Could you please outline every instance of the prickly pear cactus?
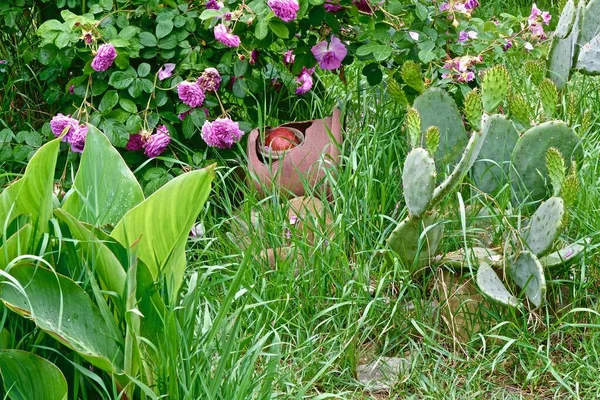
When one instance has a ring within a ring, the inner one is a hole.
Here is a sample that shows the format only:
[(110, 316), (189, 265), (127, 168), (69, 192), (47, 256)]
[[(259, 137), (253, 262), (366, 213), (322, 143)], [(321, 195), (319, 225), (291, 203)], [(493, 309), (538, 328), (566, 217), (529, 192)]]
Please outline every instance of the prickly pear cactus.
[(554, 32), (554, 37), (559, 38), (564, 38), (568, 36), (572, 29), (574, 24), (577, 10), (574, 0), (570, 0), (566, 2), (566, 3), (559, 18), (556, 28)]
[[(580, 42), (581, 22), (585, 13), (585, 1), (581, 0), (577, 6), (568, 2), (560, 19), (556, 30), (553, 36), (548, 62), (548, 69), (549, 77), (560, 91), (565, 84), (569, 78), (571, 69), (576, 64), (579, 47), (584, 47), (585, 43)], [(572, 8), (576, 9), (573, 12)]]
[(414, 148), (407, 156), (404, 165), (402, 182), (407, 207), (411, 215), (415, 217), (421, 217), (427, 209), (432, 198), (435, 187), (435, 163), (426, 150), (419, 148)]
[(513, 307), (518, 307), (520, 303), (507, 289), (490, 264), (486, 262), (480, 262), (476, 277), (477, 284), (482, 293), (490, 299), (505, 305)]
[(386, 81), (387, 85), (388, 92), (396, 102), (398, 102), (402, 106), (406, 106), (409, 104), (405, 94), (400, 85), (393, 77), (388, 77), (390, 78)]
[(575, 202), (577, 198), (580, 189), (579, 180), (577, 176), (577, 166), (575, 161), (573, 161), (570, 169), (570, 173), (566, 177), (562, 185), (561, 192), (564, 202), (566, 208), (571, 207)]
[(404, 63), (401, 68), (401, 76), (405, 83), (410, 87), (419, 93), (422, 93), (425, 89), (425, 87), (420, 65), (420, 64), (414, 62), (409, 60)]
[(451, 170), (457, 164), (468, 141), (468, 138), (462, 122), (462, 118), (454, 101), (446, 92), (439, 88), (430, 88), (415, 99), (413, 106), (419, 113), (421, 117), (421, 132), (425, 133), (430, 126), (438, 126), (440, 133), (440, 142), (434, 157), (439, 177), (442, 177), (447, 170)]
[(563, 200), (559, 197), (552, 197), (541, 204), (531, 218), (530, 226), (525, 237), (526, 244), (533, 254), (540, 257), (548, 253), (556, 239), (558, 239), (562, 229), (562, 223), (565, 210)]
[(527, 60), (524, 65), (525, 73), (535, 85), (539, 85), (543, 80), (546, 73), (546, 67), (544, 62), (540, 60)]
[(599, 34), (582, 46), (577, 61), (576, 68), (581, 71), (591, 75), (595, 75), (600, 74), (600, 34)]
[(564, 159), (562, 155), (558, 149), (551, 147), (546, 153), (546, 166), (548, 173), (549, 178), (553, 189), (553, 195), (556, 196), (560, 195), (564, 180), (566, 175), (566, 171)]
[[(435, 255), (440, 241), (443, 234), (443, 224), (439, 224), (432, 226), (436, 221), (437, 215), (436, 211), (430, 211), (421, 218), (413, 217), (409, 217), (400, 222), (388, 239), (388, 243), (391, 248), (397, 255), (403, 266), (413, 272), (417, 271), (412, 267), (420, 268), (424, 267)], [(426, 229), (428, 229), (426, 234), (421, 238)]]
[(488, 113), (493, 113), (504, 99), (506, 98), (510, 85), (510, 78), (508, 72), (505, 67), (501, 65), (497, 65), (487, 70), (483, 79), (482, 86), (482, 102), (484, 111)]
[(481, 190), (487, 193), (492, 193), (507, 182), (509, 176), (511, 155), (516, 144), (519, 139), (518, 133), (512, 122), (501, 115), (493, 115), (485, 118), (486, 123), (482, 128), (487, 130), (487, 135), (479, 154), (478, 158), (473, 166), (472, 171), (473, 182)]
[(540, 262), (544, 268), (552, 268), (562, 266), (567, 266), (584, 254), (584, 253), (587, 248), (588, 247), (584, 245), (579, 243), (573, 243), (557, 251), (540, 258)]
[(509, 104), (510, 118), (519, 125), (524, 128), (529, 128), (531, 124), (530, 119), (530, 107), (522, 96), (514, 93), (509, 96)]
[(435, 154), (439, 146), (440, 138), (440, 131), (436, 126), (432, 126), (427, 129), (425, 136), (425, 142), (427, 151), (432, 155)]
[(467, 120), (471, 126), (475, 130), (479, 130), (481, 127), (481, 120), (483, 113), (483, 107), (481, 99), (481, 94), (478, 89), (474, 89), (467, 94), (464, 101), (464, 112)]
[(407, 113), (405, 122), (407, 134), (411, 147), (415, 148), (419, 146), (421, 141), (421, 119), (418, 111), (414, 108), (410, 108)]
[(583, 47), (598, 35), (600, 34), (600, 0), (590, 0), (586, 6), (583, 17), (581, 21), (581, 29), (580, 44), (583, 44), (582, 48)]
[(539, 260), (533, 253), (526, 251), (522, 251), (510, 260), (510, 264), (509, 268), (510, 274), (514, 282), (522, 289), (529, 300), (535, 307), (539, 307), (545, 302), (546, 294), (546, 283), (543, 268)]
[(581, 141), (572, 129), (563, 122), (559, 121), (550, 121), (531, 128), (525, 132), (517, 142), (513, 151), (512, 160), (513, 167), (510, 174), (513, 196), (514, 200), (518, 203), (522, 203), (526, 201), (538, 201), (546, 198), (548, 191), (548, 175), (546, 166), (544, 161), (547, 150), (551, 147), (558, 149), (567, 162), (571, 163), (572, 160), (580, 160), (583, 156)]
[(558, 93), (557, 88), (551, 79), (545, 78), (539, 86), (540, 96), (541, 101), (543, 110), (546, 117), (552, 118), (555, 112), (558, 102)]

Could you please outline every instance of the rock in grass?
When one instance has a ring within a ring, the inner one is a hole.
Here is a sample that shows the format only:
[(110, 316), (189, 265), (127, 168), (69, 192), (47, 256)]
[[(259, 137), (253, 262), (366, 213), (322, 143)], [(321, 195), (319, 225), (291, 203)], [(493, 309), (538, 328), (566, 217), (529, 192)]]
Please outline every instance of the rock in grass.
[(409, 365), (409, 361), (405, 358), (393, 357), (381, 357), (367, 364), (358, 365), (357, 370), (357, 374), (358, 380), (364, 387), (366, 391), (373, 392), (389, 392), (398, 381), (403, 369)]

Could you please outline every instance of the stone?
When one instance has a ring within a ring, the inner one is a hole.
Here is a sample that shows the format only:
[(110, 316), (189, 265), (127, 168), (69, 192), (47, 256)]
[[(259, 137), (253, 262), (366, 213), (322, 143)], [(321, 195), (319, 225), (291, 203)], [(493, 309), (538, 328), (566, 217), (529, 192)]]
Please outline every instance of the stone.
[(362, 364), (357, 367), (357, 376), (358, 380), (364, 387), (366, 391), (373, 392), (389, 392), (398, 381), (402, 371), (408, 367), (409, 363), (408, 359), (397, 357), (379, 357), (379, 358), (367, 364)]

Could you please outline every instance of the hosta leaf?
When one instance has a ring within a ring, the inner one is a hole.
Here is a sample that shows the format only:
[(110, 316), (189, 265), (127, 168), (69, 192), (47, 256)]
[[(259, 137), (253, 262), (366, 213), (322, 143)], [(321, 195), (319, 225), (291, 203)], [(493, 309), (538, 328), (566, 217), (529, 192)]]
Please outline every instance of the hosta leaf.
[(0, 269), (3, 271), (12, 260), (20, 255), (25, 254), (31, 245), (31, 241), (33, 230), (31, 224), (27, 224), (2, 243), (0, 243)]
[(95, 127), (90, 125), (79, 169), (74, 182), (73, 189), (69, 194), (63, 206), (64, 210), (79, 220), (98, 226), (109, 224), (115, 225), (130, 209), (144, 200), (143, 192), (136, 179), (119, 153), (111, 144), (107, 137)]
[(61, 371), (52, 363), (38, 356), (31, 353), (19, 350), (0, 350), (0, 371), (4, 384), (4, 389), (9, 399), (16, 400), (66, 400), (68, 396), (68, 389), (66, 380)]
[(6, 282), (1, 288), (0, 297), (5, 305), (18, 314), (31, 319), (43, 330), (63, 344), (79, 353), (82, 357), (97, 367), (110, 373), (118, 373), (122, 370), (123, 362), (123, 354), (121, 348), (123, 341), (116, 325), (108, 326), (97, 307), (83, 289), (72, 280), (42, 267), (26, 264), (20, 264), (12, 268), (8, 272), (21, 286), (21, 290)]
[(83, 225), (72, 216), (63, 210), (58, 209), (54, 211), (58, 218), (67, 225), (74, 239), (78, 240), (83, 253), (89, 264), (93, 266), (101, 281), (104, 289), (114, 292), (121, 296), (123, 295), (126, 276), (125, 271), (120, 261), (100, 238), (98, 238)]
[(4, 229), (16, 216), (23, 214), (31, 216), (35, 233), (37, 237), (47, 230), (47, 222), (52, 214), (53, 202), (52, 204), (54, 174), (60, 143), (60, 139), (55, 139), (40, 148), (30, 160), (22, 178), (3, 191), (0, 195), (0, 236), (3, 236)]
[(208, 196), (214, 173), (214, 166), (181, 175), (169, 182), (150, 196), (145, 201), (128, 212), (116, 226), (111, 235), (124, 246), (129, 248), (137, 241), (137, 250), (139, 258), (148, 268), (155, 279), (160, 275), (166, 278), (171, 299), (175, 298), (181, 285), (186, 265), (185, 254), (185, 244), (190, 231)]

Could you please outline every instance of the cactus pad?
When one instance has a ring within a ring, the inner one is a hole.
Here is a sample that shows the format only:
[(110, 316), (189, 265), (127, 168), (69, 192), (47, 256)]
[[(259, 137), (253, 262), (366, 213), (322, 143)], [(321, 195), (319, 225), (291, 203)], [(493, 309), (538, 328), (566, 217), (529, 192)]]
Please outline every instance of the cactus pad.
[[(391, 248), (398, 256), (403, 266), (410, 269), (415, 272), (412, 268), (415, 262), (418, 269), (428, 264), (430, 260), (434, 257), (443, 233), (443, 224), (439, 224), (433, 227), (429, 227), (435, 222), (437, 215), (434, 211), (421, 218), (408, 217), (398, 224), (388, 239), (388, 243)], [(421, 240), (421, 235), (428, 227), (429, 229)], [(422, 240), (422, 244), (418, 243)], [(418, 257), (418, 260), (414, 260)]]
[(510, 118), (516, 122), (520, 125), (525, 128), (529, 128), (531, 124), (530, 119), (530, 107), (522, 96), (517, 94), (513, 94), (509, 96), (509, 102)]
[(427, 129), (425, 136), (425, 140), (426, 148), (429, 153), (433, 155), (437, 150), (439, 146), (440, 136), (440, 131), (436, 126), (432, 126)]
[(464, 101), (464, 112), (467, 120), (471, 126), (475, 130), (480, 130), (481, 126), (481, 120), (483, 112), (483, 107), (481, 99), (481, 95), (478, 89), (474, 89), (467, 94)]
[(507, 96), (510, 84), (510, 78), (508, 72), (505, 67), (501, 65), (497, 65), (487, 70), (483, 79), (482, 86), (482, 102), (484, 111), (488, 113), (494, 112), (500, 104)]
[(470, 255), (472, 259), (474, 259), (476, 265), (485, 262), (492, 266), (501, 260), (501, 257), (494, 249), (485, 247), (471, 247), (465, 252), (463, 248), (445, 254), (440, 261), (441, 264), (452, 267), (461, 269), (467, 266), (465, 254)]
[(510, 169), (510, 161), (512, 152), (519, 138), (517, 131), (512, 122), (501, 115), (493, 115), (485, 118), (487, 122), (483, 129), (487, 129), (487, 135), (472, 170), (472, 175), (475, 185), (481, 190), (487, 193), (491, 193), (504, 185), (508, 180)]
[(411, 215), (415, 217), (420, 217), (427, 209), (433, 195), (435, 187), (435, 165), (433, 160), (429, 155), (427, 151), (421, 148), (414, 148), (408, 155), (404, 163), (403, 176), (403, 189), (407, 207)]
[(419, 93), (422, 93), (425, 89), (421, 68), (420, 64), (414, 62), (409, 60), (402, 65), (400, 73), (402, 78), (407, 85)]
[(600, 0), (592, 0), (588, 2), (588, 3), (581, 21), (581, 33), (579, 43), (583, 46), (587, 43), (591, 41), (595, 37), (600, 34)]
[(559, 38), (564, 38), (568, 36), (572, 29), (573, 25), (575, 21), (577, 10), (574, 0), (569, 0), (565, 5), (559, 18), (556, 28), (554, 32), (554, 37)]
[(388, 92), (393, 99), (402, 106), (405, 107), (408, 105), (408, 101), (404, 92), (399, 83), (393, 78), (389, 77), (390, 78), (386, 81), (387, 85)]
[(559, 197), (552, 197), (541, 204), (531, 218), (530, 226), (525, 238), (527, 245), (533, 254), (539, 257), (547, 254), (555, 240), (559, 237), (562, 227), (562, 220), (565, 212), (563, 200)]
[(552, 118), (555, 112), (558, 101), (558, 91), (556, 86), (551, 79), (545, 78), (539, 86), (540, 96), (541, 101), (544, 113), (548, 118)]
[(550, 268), (560, 266), (566, 266), (570, 264), (581, 256), (586, 251), (586, 246), (578, 243), (574, 243), (557, 251), (540, 258), (540, 263), (545, 267)]
[(548, 173), (549, 178), (552, 185), (553, 191), (553, 195), (556, 196), (560, 195), (561, 189), (565, 178), (566, 172), (564, 159), (562, 155), (558, 149), (552, 147), (547, 150), (546, 155), (546, 166)]
[(593, 38), (593, 39), (582, 46), (579, 55), (576, 66), (577, 69), (588, 74), (595, 75), (600, 74), (600, 34), (599, 34)]
[(511, 260), (509, 270), (514, 282), (523, 289), (525, 294), (534, 306), (539, 307), (544, 303), (546, 295), (546, 283), (542, 265), (536, 256), (532, 253), (524, 250)]
[(480, 132), (474, 131), (471, 136), (463, 153), (460, 160), (451, 173), (435, 190), (432, 200), (432, 205), (440, 201), (455, 187), (459, 184), (474, 164), (482, 147), (488, 132), (487, 126), (489, 125), (489, 118), (485, 113), (482, 119), (482, 124), (483, 128)]
[(421, 138), (421, 119), (418, 111), (414, 108), (410, 108), (407, 113), (405, 122), (407, 134), (410, 144), (413, 148), (420, 146)]
[(580, 189), (579, 180), (577, 176), (577, 166), (575, 161), (573, 161), (569, 175), (565, 179), (562, 186), (562, 195), (565, 206), (567, 208), (571, 207), (575, 202), (577, 198)]
[(546, 73), (546, 67), (544, 62), (540, 60), (529, 60), (525, 62), (525, 73), (535, 85), (539, 85), (542, 81)]
[(440, 144), (434, 156), (434, 158), (439, 176), (443, 176), (447, 169), (452, 170), (453, 166), (459, 161), (468, 139), (465, 129), (462, 122), (462, 118), (454, 101), (446, 92), (438, 88), (430, 88), (415, 99), (413, 107), (419, 112), (421, 119), (421, 132), (425, 133), (430, 126), (437, 126), (440, 131)]
[(519, 301), (507, 290), (504, 284), (491, 266), (491, 265), (485, 262), (480, 262), (476, 278), (477, 284), (482, 293), (491, 299), (508, 306), (515, 307), (519, 306)]
[(546, 152), (552, 146), (559, 150), (567, 162), (574, 160), (580, 160), (583, 156), (583, 151), (580, 140), (573, 130), (563, 122), (557, 121), (550, 121), (528, 129), (518, 141), (514, 149), (512, 157), (513, 165), (511, 169), (511, 178), (514, 200), (520, 203), (526, 200), (539, 201), (547, 197), (547, 170), (544, 160)]
[(576, 8), (575, 17), (573, 24), (568, 35), (562, 38), (555, 34), (552, 42), (549, 56), (548, 67), (549, 77), (554, 83), (559, 91), (569, 79), (571, 69), (574, 65), (574, 59), (578, 50), (578, 42), (580, 34), (580, 21), (585, 9), (583, 0)]

